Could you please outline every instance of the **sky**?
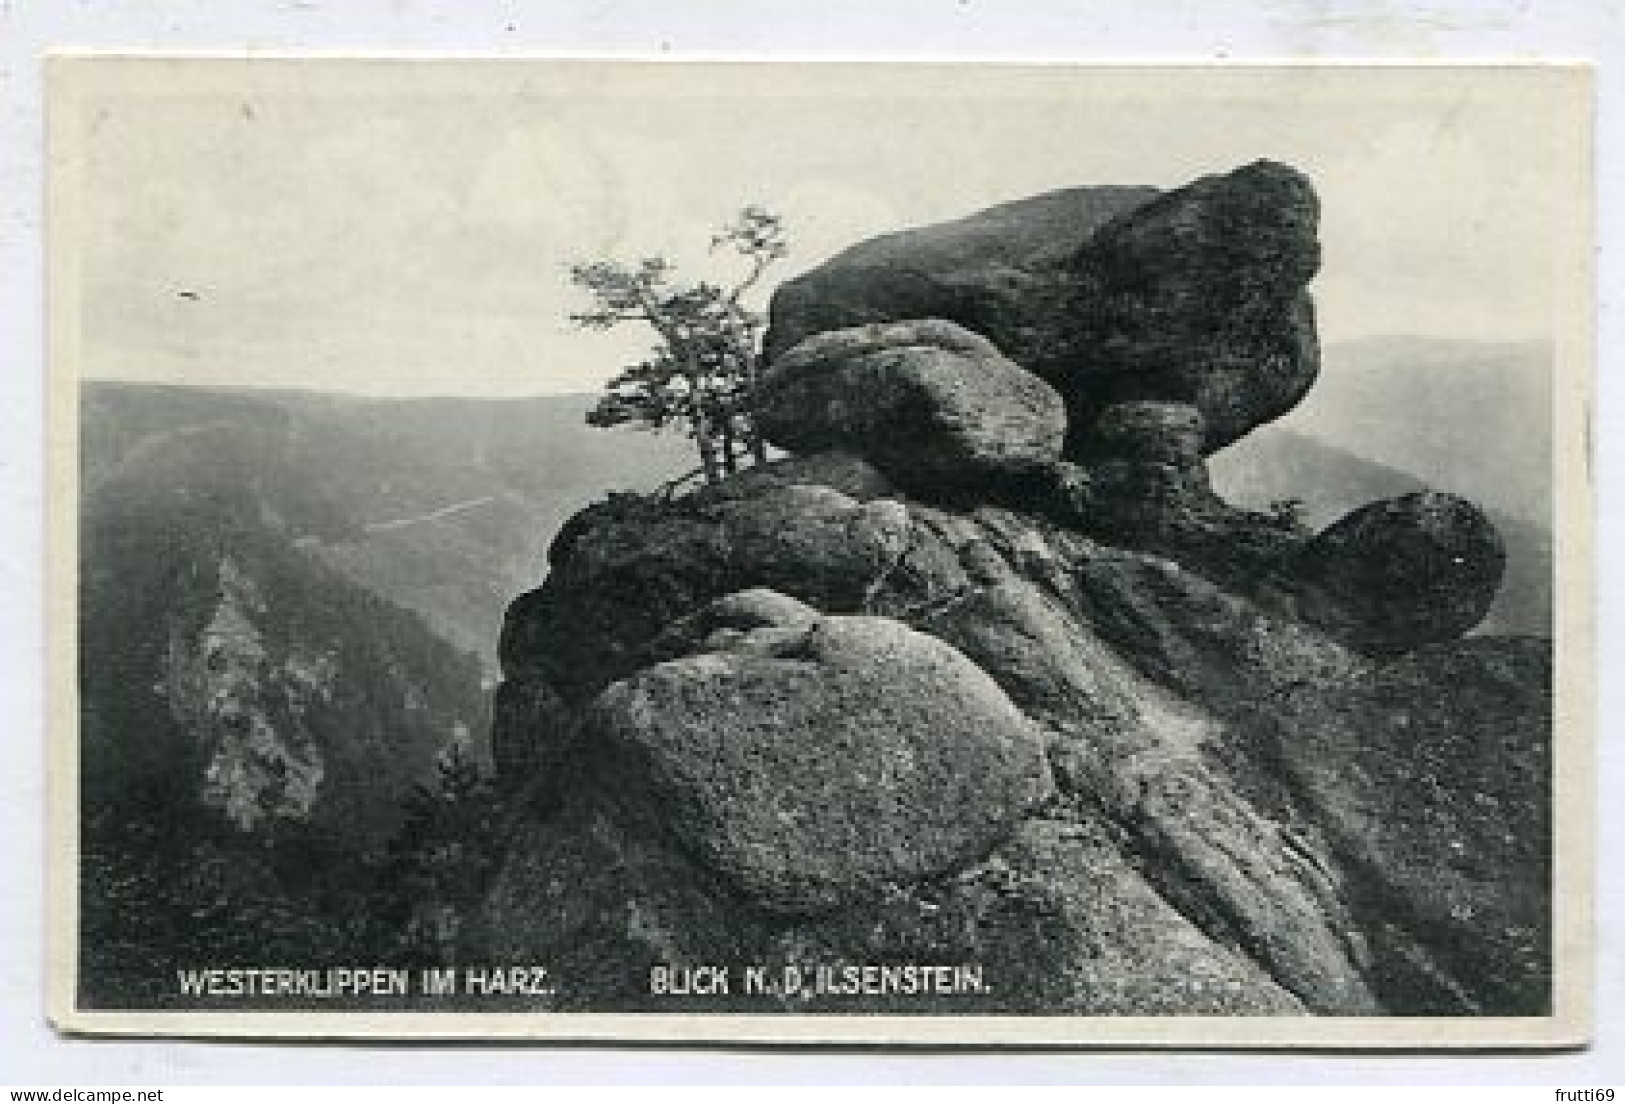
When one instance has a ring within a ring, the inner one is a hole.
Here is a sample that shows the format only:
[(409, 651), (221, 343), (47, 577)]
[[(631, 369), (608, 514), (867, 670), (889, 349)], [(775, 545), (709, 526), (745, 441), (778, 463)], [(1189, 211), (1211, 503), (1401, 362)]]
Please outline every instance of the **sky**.
[(1314, 283), (1323, 342), (1406, 333), (1494, 341), (1550, 338), (1566, 305), (1552, 300), (1579, 210), (1584, 148), (1576, 78), (1540, 69), (1215, 69), (728, 66), (531, 62), (190, 62), (87, 63), (62, 76), (53, 132), (57, 296), (77, 321), (76, 356), (85, 377), (344, 389), (366, 393), (495, 395), (591, 391), (651, 343), (647, 333), (580, 333), (567, 318), (585, 302), (567, 278), (571, 262), (665, 254), (692, 278), (726, 279), (736, 271), (707, 248), (713, 231), (749, 202), (783, 214), (793, 250), (775, 273), (785, 278), (872, 234), (964, 215), (991, 204), (1061, 187), (1114, 183), (1172, 187), (1267, 156), (1308, 174), (1322, 200), (1323, 269)]

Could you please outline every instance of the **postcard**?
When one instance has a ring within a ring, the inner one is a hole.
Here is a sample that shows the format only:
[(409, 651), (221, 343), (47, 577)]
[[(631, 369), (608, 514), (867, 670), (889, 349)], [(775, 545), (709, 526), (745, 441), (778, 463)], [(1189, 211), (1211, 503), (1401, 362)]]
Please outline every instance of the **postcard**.
[(1006, 65), (73, 55), (49, 61), (51, 1019), (63, 1031), (130, 1035), (1065, 1046), (1488, 1048), (1575, 1046), (1589, 1039), (1592, 980), (1591, 73), (1559, 64)]

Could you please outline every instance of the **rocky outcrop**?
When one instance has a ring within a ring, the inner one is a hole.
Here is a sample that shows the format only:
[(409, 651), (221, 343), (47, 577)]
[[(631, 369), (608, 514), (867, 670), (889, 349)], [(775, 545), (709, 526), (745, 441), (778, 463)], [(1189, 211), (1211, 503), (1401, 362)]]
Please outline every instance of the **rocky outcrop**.
[[(960, 512), (885, 498), (901, 539), (895, 564), (849, 577), (839, 592), (817, 583), (821, 605), (875, 608), (952, 648), (950, 667), (990, 678), (1040, 736), (1058, 792), (1047, 826), (1018, 818), (983, 839), (987, 859), (868, 882), (836, 875), (861, 849), (844, 831), (893, 838), (882, 802), (831, 802), (818, 781), (834, 776), (860, 792), (864, 785), (824, 741), (858, 726), (878, 745), (921, 721), (959, 745), (958, 724), (912, 699), (895, 669), (884, 674), (886, 713), (854, 707), (838, 679), (795, 656), (813, 624), (840, 622), (780, 593), (731, 590), (785, 566), (740, 558), (687, 577), (685, 598), (662, 619), (598, 621), (600, 655), (625, 656), (626, 681), (589, 677), (599, 659), (579, 650), (553, 673), (595, 720), (572, 737), (577, 751), (567, 790), (606, 794), (595, 824), (641, 855), (654, 846), (684, 873), (679, 903), (637, 906), (645, 923), (682, 930), (720, 909), (741, 939), (723, 961), (795, 963), (904, 947), (926, 930), (942, 937), (930, 947), (1054, 978), (1027, 992), (1028, 1006), (1127, 1011), (1172, 1007), (1185, 983), (1144, 965), (1137, 948), (1169, 944), (1214, 976), (1231, 979), (1211, 996), (1222, 1008), (1363, 1013), (1408, 1006), (1405, 992), (1470, 991), (1462, 981), (1416, 980), (1413, 971), (1457, 977), (1432, 959), (1439, 935), (1373, 928), (1364, 866), (1345, 858), (1305, 781), (1280, 769), (1284, 699), (1308, 686), (1341, 692), (1379, 669), (1317, 628), (1156, 556), (1113, 547), (1028, 515), (992, 507)], [(661, 523), (605, 520), (582, 536), (575, 555), (613, 546), (624, 559), (611, 574), (566, 574), (577, 600), (609, 600), (624, 584), (669, 562)], [(705, 765), (698, 791), (636, 781), (651, 769), (610, 749), (630, 739), (641, 757), (658, 753)], [(1123, 879), (1081, 865), (1036, 869), (1018, 842), (1036, 831), (1050, 853), (1081, 856), (1110, 839)], [(1117, 879), (1113, 907), (1134, 907), (1139, 926), (1110, 938), (1086, 934), (1104, 906), (1082, 907), (1100, 878)], [(1031, 899), (1068, 903), (1039, 942), (1051, 955), (1037, 959), (1011, 908)], [(512, 628), (557, 665), (578, 633), (569, 621)], [(734, 499), (711, 521), (683, 518), (719, 540), (754, 499)], [(890, 784), (919, 796), (937, 776), (916, 765)], [(864, 545), (863, 505), (847, 499), (847, 540)], [(854, 894), (784, 888), (803, 876), (819, 886), (867, 884)], [(734, 756), (764, 788), (772, 778), (796, 799), (738, 782)], [(1439, 716), (1452, 713), (1445, 688), (1412, 686), (1411, 695), (1436, 695)], [(1020, 867), (1018, 898), (991, 889)], [(803, 799), (844, 827), (820, 828)], [(1521, 729), (1534, 757), (1544, 732)], [(546, 837), (580, 829), (554, 819)], [(515, 879), (530, 861), (516, 855), (508, 864)], [(718, 602), (705, 597), (707, 584), (730, 591)], [(755, 795), (736, 807), (715, 794)], [(680, 515), (696, 507), (674, 502), (663, 510)], [(1062, 959), (1080, 953), (1094, 973)], [(955, 1007), (991, 1007), (967, 995)], [(905, 851), (931, 854), (916, 838)], [(532, 618), (521, 602), (511, 619)], [(499, 893), (521, 892), (500, 878)]]
[[(660, 835), (639, 832), (614, 815), (577, 799), (554, 820), (523, 824), (479, 918), (481, 943), (497, 961), (542, 956), (570, 983), (528, 1004), (553, 1010), (960, 1013), (1028, 1012), (1087, 1015), (1159, 1014), (1302, 1015), (1305, 1006), (1243, 953), (1216, 942), (1157, 892), (1107, 824), (1077, 817), (1025, 819), (998, 850), (950, 876), (914, 885), (889, 887), (854, 907), (810, 918), (776, 922), (759, 916)], [(820, 990), (819, 980), (853, 962), (904, 968), (971, 966), (974, 982), (941, 991), (874, 993)], [(730, 991), (696, 996), (651, 993), (650, 972), (687, 963), (719, 964), (729, 969)], [(741, 992), (747, 964), (771, 983), (763, 992)]]
[[(1234, 738), (1224, 726), (1226, 699), (1193, 708), (1202, 698), (1169, 692), (1176, 678), (1225, 683), (1250, 700), (1345, 660), (1335, 648), (1293, 647), (1290, 630), (1263, 619), (1197, 622), (1214, 635), (1200, 664), (1175, 650), (1187, 647), (1195, 626), (1175, 626), (1166, 614), (1154, 617), (1165, 641), (1135, 650), (1143, 668), (1137, 671), (1128, 646), (1112, 648), (1079, 614), (1097, 618), (1086, 589), (1054, 579), (1042, 587), (1018, 576), (994, 585), (931, 620), (929, 626), (992, 674), (1026, 713), (1045, 724), (1058, 781), (1064, 791), (1083, 796), (1130, 836), (1138, 854), (1154, 857), (1152, 880), (1168, 896), (1212, 926), (1209, 934), (1248, 949), (1312, 1009), (1353, 1013), (1373, 1011), (1374, 1001), (1360, 971), (1360, 951), (1349, 935), (1345, 910), (1312, 850), (1298, 854), (1278, 826), (1237, 796), (1235, 781), (1209, 764)], [(1056, 563), (1087, 556), (1095, 570), (1122, 580), (1125, 565), (1099, 550), (1062, 541), (1045, 542)], [(1153, 569), (1150, 575), (1191, 591), (1191, 605), (1223, 604), (1223, 596), (1178, 572)], [(1281, 639), (1265, 661), (1248, 644)], [(1161, 664), (1164, 682), (1145, 677)]]
[(333, 697), (336, 666), (333, 652), (301, 652), (297, 645), (278, 663), (260, 626), (266, 614), (266, 601), (257, 582), (228, 555), (217, 564), (219, 596), (207, 622), (190, 645), (179, 632), (172, 631), (162, 690), (174, 720), (197, 741), (204, 765), (199, 799), (244, 832), (251, 832), (274, 820), (308, 820), (319, 796), (326, 770), (322, 749), (306, 718)]
[[(1285, 510), (1271, 517), (1233, 508), (1209, 485), (1204, 457), (1294, 403), (1315, 373), (1305, 284), (1315, 267), (1313, 193), (1290, 169), (1261, 163), (1160, 196), (1112, 192), (1113, 212), (1052, 197), (857, 248), (781, 291), (774, 313), (777, 362), (763, 382), (773, 439), (803, 451), (676, 500), (616, 496), (573, 517), (553, 543), (543, 585), (512, 603), (504, 633), (497, 747), (547, 748), (521, 769), (527, 806), (477, 924), (493, 960), (556, 962), (573, 984), (539, 1007), (1081, 1014), (1527, 1013), (1549, 1002), (1549, 643), (1462, 638), (1482, 613), (1500, 570), (1495, 533), (1471, 505), (1437, 494), (1376, 504), (1315, 535)], [(799, 981), (688, 999), (651, 993), (649, 970), (697, 961)], [(952, 983), (932, 993), (862, 979), (872, 969), (943, 968)], [(1060, 404), (1005, 356), (1051, 381)]]
[(927, 320), (833, 331), (809, 338), (778, 359), (760, 383), (757, 423), (769, 442), (800, 453), (848, 448), (878, 464), (897, 483), (924, 494), (975, 491), (1058, 461), (1067, 424), (1063, 402), (1050, 386), (1002, 356), (988, 340), (946, 321)]

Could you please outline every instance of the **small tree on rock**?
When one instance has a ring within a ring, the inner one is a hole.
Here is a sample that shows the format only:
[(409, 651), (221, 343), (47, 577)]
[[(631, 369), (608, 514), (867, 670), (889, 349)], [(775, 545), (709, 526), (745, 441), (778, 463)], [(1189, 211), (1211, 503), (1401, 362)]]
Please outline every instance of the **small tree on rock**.
[(711, 483), (737, 470), (741, 458), (762, 462), (767, 452), (754, 420), (755, 390), (760, 367), (759, 344), (765, 319), (744, 301), (772, 264), (786, 255), (787, 245), (780, 217), (752, 205), (713, 238), (712, 249), (727, 246), (747, 261), (745, 273), (729, 287), (707, 282), (686, 284), (676, 280), (671, 262), (658, 256), (630, 265), (604, 260), (573, 266), (571, 280), (591, 295), (593, 305), (570, 318), (585, 329), (607, 330), (628, 323), (648, 325), (659, 339), (649, 358), (627, 367), (606, 384), (606, 392), (587, 415), (588, 424), (604, 427), (629, 424), (655, 430), (680, 426), (694, 442), (705, 481)]

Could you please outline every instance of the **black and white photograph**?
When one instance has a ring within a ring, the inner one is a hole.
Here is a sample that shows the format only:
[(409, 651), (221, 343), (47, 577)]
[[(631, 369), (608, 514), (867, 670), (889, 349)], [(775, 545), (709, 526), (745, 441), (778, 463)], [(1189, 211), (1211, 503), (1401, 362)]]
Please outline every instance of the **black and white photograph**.
[(1446, 1047), (1578, 1045), (1588, 1039), (1592, 960), (1590, 497), (1584, 428), (1592, 384), (1590, 74), (1563, 65), (1005, 65), (57, 57), (49, 75), (52, 1019), (85, 1033), (1009, 1044)]

